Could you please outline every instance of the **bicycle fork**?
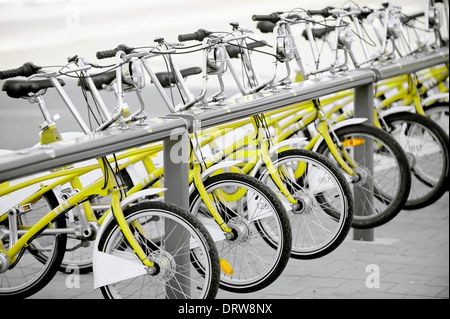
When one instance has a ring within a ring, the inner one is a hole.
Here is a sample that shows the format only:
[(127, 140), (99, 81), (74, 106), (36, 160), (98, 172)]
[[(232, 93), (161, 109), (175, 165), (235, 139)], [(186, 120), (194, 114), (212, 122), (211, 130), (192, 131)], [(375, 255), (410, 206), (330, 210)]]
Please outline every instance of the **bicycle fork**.
[[(122, 191), (118, 185), (114, 177), (114, 173), (106, 158), (102, 158), (103, 163), (102, 168), (105, 178), (105, 188), (111, 190), (111, 204), (112, 212), (121, 230), (133, 251), (138, 257), (144, 265), (148, 267), (148, 273), (156, 272), (157, 270), (153, 262), (149, 260), (147, 255), (133, 234), (127, 222), (122, 209), (121, 203)], [(136, 225), (138, 229), (139, 225)]]
[(225, 237), (228, 239), (232, 239), (234, 235), (231, 228), (227, 224), (223, 218), (218, 211), (215, 203), (212, 198), (212, 195), (208, 194), (203, 182), (201, 174), (201, 162), (195, 159), (193, 162), (193, 178), (194, 184), (200, 195), (209, 212), (210, 212), (212, 216), (215, 221), (225, 233)]

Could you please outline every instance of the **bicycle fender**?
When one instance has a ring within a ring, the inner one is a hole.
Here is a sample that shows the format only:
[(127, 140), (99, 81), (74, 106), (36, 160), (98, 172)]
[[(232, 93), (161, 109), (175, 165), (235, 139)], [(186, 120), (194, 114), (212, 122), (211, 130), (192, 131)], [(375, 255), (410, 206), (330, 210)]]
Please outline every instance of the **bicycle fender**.
[[(135, 193), (131, 195), (126, 197), (125, 199), (121, 201), (121, 207), (124, 208), (129, 204), (139, 198), (147, 196), (152, 196), (162, 192), (164, 192), (168, 189), (164, 188), (150, 188), (148, 189), (142, 190)], [(102, 231), (109, 223), (113, 218), (113, 214), (109, 213), (106, 217), (99, 230), (96, 241), (100, 237), (99, 235), (104, 231)]]
[[(237, 165), (238, 164), (243, 162), (241, 161), (235, 160), (233, 161), (226, 161), (220, 162), (211, 166), (204, 171), (201, 176), (202, 176), (203, 181), (204, 180), (214, 172), (220, 169)], [(193, 194), (192, 193), (195, 187), (194, 183), (191, 183), (189, 187), (189, 194)]]
[(449, 97), (448, 93), (436, 93), (426, 98), (421, 101), (422, 106), (426, 106), (428, 103), (432, 102), (447, 101), (448, 103)]
[(148, 189), (142, 190), (135, 193), (131, 195), (126, 197), (125, 199), (121, 201), (121, 207), (124, 208), (130, 203), (142, 197), (148, 196), (152, 196), (162, 192), (166, 192), (167, 188), (150, 188)]
[[(307, 140), (307, 138), (303, 137), (296, 137), (294, 138), (290, 138), (276, 144), (269, 149), (269, 155), (271, 156), (275, 153), (281, 148), (290, 145), (301, 144), (308, 144), (306, 143), (301, 143)], [(251, 172), (250, 176), (255, 177), (255, 176), (259, 169), (263, 164), (263, 159), (260, 157)]]
[[(99, 251), (98, 246), (104, 230), (114, 218), (114, 217), (111, 211), (101, 225), (95, 239), (93, 253), (93, 260), (94, 290), (100, 287), (122, 280), (145, 274), (146, 272), (144, 267), (142, 267), (142, 263), (107, 254)], [(135, 200), (144, 196), (151, 196), (166, 191), (166, 188), (154, 188), (140, 191), (134, 194), (129, 196), (122, 201), (120, 206), (124, 207)]]
[(387, 116), (393, 114), (405, 112), (408, 112), (413, 113), (415, 110), (414, 106), (396, 106), (385, 110), (381, 110), (381, 115), (383, 116)]
[[(367, 121), (367, 118), (350, 118), (352, 119), (347, 119), (340, 122), (335, 125), (333, 125), (333, 129), (337, 129), (348, 126), (355, 125), (363, 123)], [(316, 142), (312, 150), (316, 152), (319, 146), (322, 142), (323, 141), (323, 137), (321, 136)]]

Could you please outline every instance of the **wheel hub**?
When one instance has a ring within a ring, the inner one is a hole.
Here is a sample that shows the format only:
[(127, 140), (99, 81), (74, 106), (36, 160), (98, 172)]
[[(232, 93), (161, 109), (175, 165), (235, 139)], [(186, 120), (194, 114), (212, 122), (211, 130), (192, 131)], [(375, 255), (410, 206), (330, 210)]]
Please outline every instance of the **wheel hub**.
[(175, 276), (176, 270), (176, 263), (174, 258), (171, 254), (166, 251), (156, 251), (149, 256), (149, 258), (152, 262), (156, 264), (158, 270), (155, 274), (153, 267), (148, 268), (148, 274), (156, 278), (162, 282), (167, 282), (171, 280)]
[(296, 192), (293, 196), (297, 202), (296, 204), (292, 205), (292, 212), (295, 214), (302, 214), (307, 213), (312, 211), (315, 201), (313, 200), (313, 196), (308, 192), (307, 192), (303, 190)]
[(233, 230), (234, 235), (236, 235), (230, 240), (237, 242), (243, 242), (249, 239), (250, 235), (250, 230), (248, 226), (248, 221), (240, 217), (236, 217), (231, 220), (227, 223), (229, 227)]
[(354, 169), (357, 175), (357, 177), (356, 179), (352, 181), (352, 184), (356, 185), (356, 186), (365, 184), (367, 181), (370, 175), (369, 169), (365, 167), (359, 167)]

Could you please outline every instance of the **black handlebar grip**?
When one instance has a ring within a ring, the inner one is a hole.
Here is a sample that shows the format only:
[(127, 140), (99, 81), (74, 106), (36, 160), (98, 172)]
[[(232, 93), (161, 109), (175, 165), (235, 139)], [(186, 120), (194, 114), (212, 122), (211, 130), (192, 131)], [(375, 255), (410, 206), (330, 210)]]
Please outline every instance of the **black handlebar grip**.
[(275, 24), (276, 23), (280, 20), (280, 17), (278, 13), (272, 13), (268, 15), (256, 15), (256, 14), (252, 16), (252, 20), (255, 21), (266, 21), (271, 22)]
[(118, 51), (122, 51), (126, 54), (127, 54), (131, 53), (134, 49), (134, 48), (126, 46), (127, 45), (121, 44), (114, 49), (110, 50), (99, 51), (95, 54), (98, 59), (102, 59), (114, 57)]
[(126, 54), (128, 54), (132, 53), (135, 48), (131, 47), (126, 46), (128, 45), (121, 44), (117, 46), (116, 50), (118, 50), (122, 51)]
[(107, 50), (101, 51), (96, 52), (96, 55), (97, 59), (102, 59), (114, 57), (117, 52), (116, 48), (111, 50)]
[(366, 19), (369, 15), (373, 13), (374, 11), (375, 10), (371, 9), (364, 8), (364, 9), (360, 11), (359, 15), (357, 17), (362, 20), (362, 19)]
[(193, 33), (189, 33), (183, 34), (178, 35), (178, 41), (182, 42), (194, 40), (201, 41), (203, 41), (204, 38), (207, 37), (213, 33), (204, 29), (200, 29)]
[(22, 76), (27, 77), (32, 75), (38, 72), (42, 67), (34, 65), (32, 62), (28, 62), (23, 64), (23, 66), (15, 69), (0, 71), (0, 79), (5, 79), (14, 77), (18, 76)]
[(307, 10), (307, 12), (311, 15), (320, 15), (326, 18), (330, 16), (331, 14), (330, 10), (334, 8), (329, 6), (324, 9), (320, 10)]

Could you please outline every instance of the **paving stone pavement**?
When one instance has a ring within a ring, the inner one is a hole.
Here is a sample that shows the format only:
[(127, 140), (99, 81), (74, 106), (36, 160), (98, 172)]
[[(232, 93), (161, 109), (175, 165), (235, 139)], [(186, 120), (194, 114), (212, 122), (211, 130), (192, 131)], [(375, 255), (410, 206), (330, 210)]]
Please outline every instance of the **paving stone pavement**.
[[(281, 276), (270, 286), (257, 292), (246, 294), (229, 293), (220, 289), (217, 299), (345, 299), (449, 299), (449, 193), (447, 192), (439, 201), (423, 209), (411, 211), (401, 211), (399, 215), (385, 225), (375, 228), (373, 241), (353, 240), (353, 230), (351, 230), (345, 241), (332, 253), (314, 260), (301, 260), (291, 259)], [(67, 288), (66, 282), (70, 281), (67, 274), (58, 273), (51, 283), (29, 299), (103, 299), (99, 290), (93, 291), (93, 274), (81, 275), (78, 288)]]

